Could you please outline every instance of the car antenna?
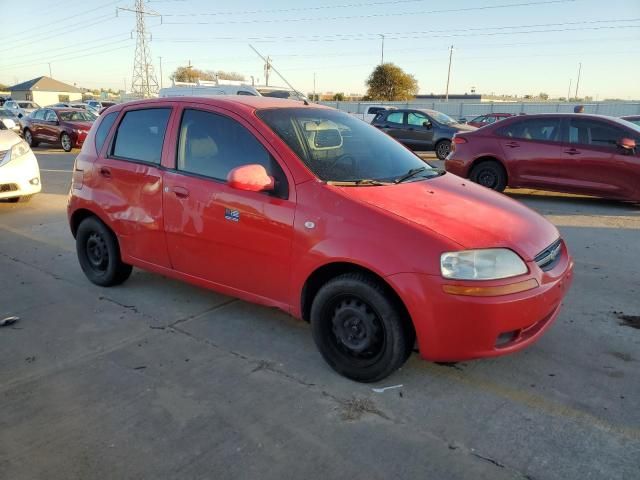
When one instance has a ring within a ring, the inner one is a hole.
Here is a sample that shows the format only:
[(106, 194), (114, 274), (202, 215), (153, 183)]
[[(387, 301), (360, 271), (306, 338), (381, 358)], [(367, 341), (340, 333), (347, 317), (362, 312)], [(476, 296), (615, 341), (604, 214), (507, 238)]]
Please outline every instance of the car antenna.
[[(293, 91), (297, 94), (301, 93), (290, 84), (284, 77), (273, 65), (272, 61), (267, 59), (261, 54), (249, 43), (249, 46), (264, 62), (269, 64), (271, 68), (287, 85)], [(309, 102), (304, 98), (302, 100), (304, 104), (308, 106)]]

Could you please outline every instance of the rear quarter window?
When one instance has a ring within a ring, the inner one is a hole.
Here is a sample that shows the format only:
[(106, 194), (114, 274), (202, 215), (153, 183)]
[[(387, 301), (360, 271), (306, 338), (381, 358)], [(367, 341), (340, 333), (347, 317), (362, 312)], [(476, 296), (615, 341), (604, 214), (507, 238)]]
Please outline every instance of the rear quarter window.
[(95, 135), (95, 144), (97, 152), (100, 153), (109, 132), (118, 115), (118, 112), (112, 112), (102, 118)]
[(112, 156), (130, 160), (134, 160), (157, 164), (160, 164), (164, 138), (165, 133), (171, 111), (171, 108), (155, 108), (149, 109), (133, 110), (126, 112), (118, 127), (112, 152)]

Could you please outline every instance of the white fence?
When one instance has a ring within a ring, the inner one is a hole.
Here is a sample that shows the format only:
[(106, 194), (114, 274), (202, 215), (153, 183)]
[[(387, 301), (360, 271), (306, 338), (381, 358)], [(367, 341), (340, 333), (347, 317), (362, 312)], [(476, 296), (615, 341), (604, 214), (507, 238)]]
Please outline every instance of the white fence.
[(640, 115), (640, 102), (617, 102), (573, 103), (569, 102), (553, 103), (549, 102), (541, 103), (524, 102), (520, 103), (493, 102), (473, 103), (466, 103), (453, 101), (447, 102), (428, 102), (416, 100), (408, 102), (347, 102), (325, 101), (319, 103), (350, 113), (365, 114), (368, 106), (389, 105), (399, 108), (432, 109), (446, 114), (456, 119), (463, 118), (470, 120), (476, 116), (491, 113), (533, 114), (540, 113), (572, 113), (576, 105), (584, 105), (585, 113), (599, 114), (613, 116)]

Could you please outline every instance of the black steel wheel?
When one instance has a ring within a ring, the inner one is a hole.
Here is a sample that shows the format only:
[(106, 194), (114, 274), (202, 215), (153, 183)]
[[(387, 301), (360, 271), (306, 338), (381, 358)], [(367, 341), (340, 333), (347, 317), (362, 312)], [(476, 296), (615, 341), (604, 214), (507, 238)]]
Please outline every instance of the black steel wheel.
[(435, 149), (436, 155), (439, 160), (445, 160), (449, 153), (450, 153), (451, 147), (451, 141), (447, 140), (441, 140), (436, 144)]
[(470, 175), (470, 179), (474, 182), (496, 191), (501, 192), (507, 187), (507, 176), (504, 167), (496, 161), (488, 160), (477, 164), (472, 169)]
[(319, 350), (329, 365), (337, 372), (351, 379), (362, 382), (373, 382), (383, 379), (399, 368), (406, 360), (411, 352), (415, 335), (411, 326), (397, 302), (381, 284), (369, 276), (358, 273), (349, 273), (337, 277), (327, 283), (319, 290), (314, 299), (311, 310), (311, 321), (314, 340)]
[(76, 234), (76, 248), (79, 262), (84, 273), (91, 282), (101, 286), (110, 286), (117, 285), (125, 281), (131, 275), (132, 267), (122, 262), (120, 256), (120, 250), (116, 236), (96, 217), (89, 217), (81, 222)]

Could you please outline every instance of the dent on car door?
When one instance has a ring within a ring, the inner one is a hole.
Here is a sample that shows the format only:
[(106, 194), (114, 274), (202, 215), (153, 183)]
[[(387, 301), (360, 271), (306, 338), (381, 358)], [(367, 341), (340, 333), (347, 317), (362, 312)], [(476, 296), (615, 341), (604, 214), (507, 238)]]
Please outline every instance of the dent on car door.
[(163, 221), (162, 200), (162, 171), (160, 167), (163, 151), (165, 135), (173, 109), (168, 105), (155, 104), (153, 108), (129, 109), (122, 115), (105, 157), (99, 155), (94, 165), (97, 199), (107, 216), (120, 241), (123, 253), (126, 258), (135, 263), (149, 264), (169, 268), (170, 264), (166, 244)]
[[(230, 114), (195, 106), (184, 109), (177, 138), (175, 169), (165, 171), (164, 210), (165, 229), (172, 265), (175, 270), (231, 289), (241, 296), (243, 291), (253, 296), (268, 299), (265, 303), (284, 305), (288, 298), (288, 284), (295, 203), (286, 175), (271, 149), (250, 130), (250, 126), (243, 120)], [(268, 193), (241, 190), (230, 187), (226, 181), (230, 170), (249, 163), (261, 165), (275, 178), (276, 190)]]
[(623, 150), (618, 144), (622, 138), (627, 137), (633, 138), (633, 134), (618, 126), (603, 120), (588, 118), (572, 118), (569, 120), (568, 143), (565, 152), (566, 161), (574, 163), (574, 176), (576, 187), (585, 193), (589, 193), (606, 196), (632, 198), (635, 191), (640, 183), (640, 163), (638, 156)]

